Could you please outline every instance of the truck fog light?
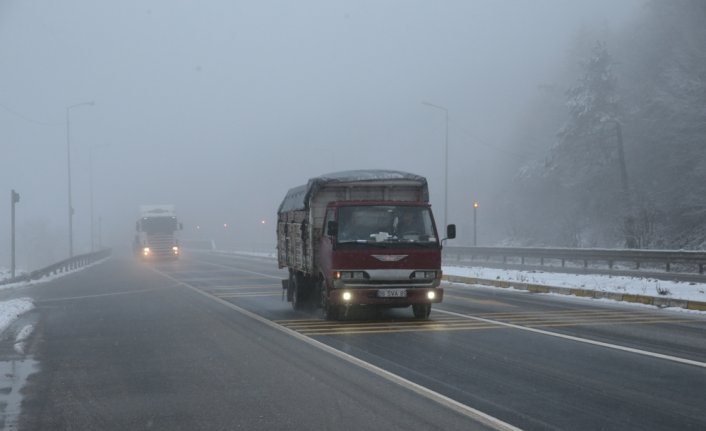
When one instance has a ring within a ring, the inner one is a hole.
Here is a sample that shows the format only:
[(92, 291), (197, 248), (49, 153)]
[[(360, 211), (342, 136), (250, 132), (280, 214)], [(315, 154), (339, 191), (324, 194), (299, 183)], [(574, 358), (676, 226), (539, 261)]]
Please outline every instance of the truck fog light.
[(434, 300), (436, 296), (436, 293), (433, 291), (428, 291), (427, 294), (427, 298), (430, 300)]
[(342, 299), (345, 301), (350, 301), (352, 298), (352, 293), (347, 291), (342, 293)]

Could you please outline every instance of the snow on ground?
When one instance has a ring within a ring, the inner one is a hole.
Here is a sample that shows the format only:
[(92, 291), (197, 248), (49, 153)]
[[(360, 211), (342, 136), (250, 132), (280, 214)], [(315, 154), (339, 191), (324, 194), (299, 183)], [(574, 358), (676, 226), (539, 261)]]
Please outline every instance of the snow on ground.
[(34, 325), (29, 324), (22, 327), (16, 336), (14, 347), (15, 351), (20, 354), (24, 355), (27, 341), (33, 332), (34, 330)]
[(706, 284), (698, 283), (668, 281), (645, 278), (603, 275), (573, 274), (511, 270), (477, 267), (465, 267), (443, 266), (443, 274), (483, 279), (514, 281), (524, 283), (560, 287), (579, 288), (589, 290), (648, 296), (706, 302)]
[(0, 302), (0, 333), (4, 332), (12, 323), (15, 320), (23, 314), (34, 308), (34, 304), (30, 298), (19, 298)]
[(10, 277), (10, 270), (6, 268), (0, 267), (0, 281)]

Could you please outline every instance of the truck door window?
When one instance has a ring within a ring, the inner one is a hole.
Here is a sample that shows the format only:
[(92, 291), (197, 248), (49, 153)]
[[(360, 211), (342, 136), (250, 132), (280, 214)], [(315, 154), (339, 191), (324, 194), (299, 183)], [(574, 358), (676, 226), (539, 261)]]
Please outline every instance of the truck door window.
[(324, 234), (329, 235), (331, 234), (327, 231), (327, 227), (329, 222), (334, 220), (334, 211), (332, 208), (328, 208), (326, 212), (324, 219), (324, 223), (323, 225), (326, 230)]

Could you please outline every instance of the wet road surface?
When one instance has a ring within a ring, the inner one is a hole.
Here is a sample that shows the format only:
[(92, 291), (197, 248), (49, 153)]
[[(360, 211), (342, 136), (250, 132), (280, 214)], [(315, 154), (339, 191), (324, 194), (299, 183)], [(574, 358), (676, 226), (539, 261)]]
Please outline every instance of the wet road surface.
[[(459, 285), (446, 285), (445, 302), (434, 308), (428, 321), (414, 320), (410, 309), (393, 310), (381, 314), (358, 312), (342, 322), (323, 322), (317, 309), (295, 311), (282, 299), (280, 279), (286, 275), (273, 260), (192, 252), (178, 261), (151, 265), (117, 258), (79, 273), (25, 290), (34, 298), (39, 318), (30, 352), (39, 362), (40, 371), (29, 377), (21, 419), (22, 429), (485, 429), (501, 426), (493, 417), (522, 429), (706, 429), (706, 317), (700, 315), (597, 301)], [(483, 425), (482, 413), (492, 416)]]

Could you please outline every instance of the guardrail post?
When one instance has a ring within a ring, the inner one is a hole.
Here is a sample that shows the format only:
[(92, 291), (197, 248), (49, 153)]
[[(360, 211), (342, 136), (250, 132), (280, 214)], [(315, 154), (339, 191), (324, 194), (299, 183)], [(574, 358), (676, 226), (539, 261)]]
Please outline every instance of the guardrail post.
[(613, 260), (609, 260), (609, 269), (613, 269), (613, 264), (614, 264)]
[(589, 261), (585, 260), (583, 261), (584, 263), (584, 269), (587, 268), (587, 262)]
[(703, 268), (704, 264), (702, 263), (700, 263), (699, 266), (699, 274), (703, 274), (704, 272)]
[(521, 265), (524, 266), (525, 262), (525, 257), (523, 256), (521, 256)]
[(544, 264), (544, 257), (541, 257), (540, 260), (540, 266), (543, 266)]
[(636, 269), (638, 269), (639, 271), (640, 267), (640, 262), (638, 261), (636, 261)]
[(565, 259), (561, 259), (561, 265), (563, 269), (565, 266)]
[(670, 263), (668, 260), (666, 263), (666, 272), (670, 272)]

